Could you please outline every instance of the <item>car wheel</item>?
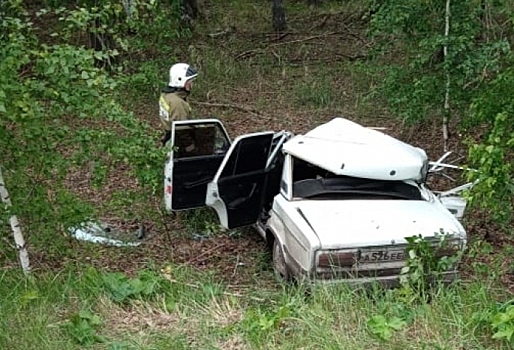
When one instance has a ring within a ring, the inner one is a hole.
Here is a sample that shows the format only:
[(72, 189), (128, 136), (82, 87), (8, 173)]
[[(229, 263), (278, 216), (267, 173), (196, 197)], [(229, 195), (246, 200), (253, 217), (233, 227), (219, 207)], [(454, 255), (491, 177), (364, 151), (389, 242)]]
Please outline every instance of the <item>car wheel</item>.
[(290, 275), (289, 270), (286, 264), (282, 248), (280, 242), (275, 238), (273, 245), (272, 255), (274, 271), (276, 276), (281, 280), (286, 281), (290, 281)]

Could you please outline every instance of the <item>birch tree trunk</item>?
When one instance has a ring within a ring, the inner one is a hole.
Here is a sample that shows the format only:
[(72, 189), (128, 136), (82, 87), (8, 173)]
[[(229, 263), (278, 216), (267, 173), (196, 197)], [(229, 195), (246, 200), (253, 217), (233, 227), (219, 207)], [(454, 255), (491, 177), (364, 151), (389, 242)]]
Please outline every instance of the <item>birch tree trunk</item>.
[[(19, 223), (18, 219), (16, 215), (11, 215), (10, 219), (10, 223), (16, 245), (18, 251), (20, 263), (25, 274), (28, 274), (30, 271), (30, 266), (28, 252), (26, 248), (25, 242)], [(1, 167), (0, 168), (0, 196), (2, 201), (8, 210), (12, 205), (4, 180)]]
[(450, 0), (446, 0), (445, 21), (445, 44), (443, 48), (443, 54), (445, 63), (446, 75), (445, 97), (444, 104), (444, 108), (443, 123), (442, 127), (443, 131), (444, 151), (447, 151), (448, 137), (448, 122), (450, 110), (450, 73), (450, 69), (448, 63), (446, 62), (448, 53), (448, 42), (450, 26)]

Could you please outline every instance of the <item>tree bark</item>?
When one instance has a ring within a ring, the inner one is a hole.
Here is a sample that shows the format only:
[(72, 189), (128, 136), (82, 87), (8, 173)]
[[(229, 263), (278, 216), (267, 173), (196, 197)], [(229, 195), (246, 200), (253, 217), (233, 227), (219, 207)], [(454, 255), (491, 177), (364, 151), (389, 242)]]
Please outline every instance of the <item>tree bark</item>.
[(103, 59), (95, 58), (95, 65), (100, 68), (111, 68), (114, 63), (115, 58), (109, 54), (110, 50), (114, 49), (115, 43), (114, 39), (110, 33), (100, 30), (103, 24), (101, 18), (96, 18), (88, 27), (89, 46), (94, 50), (100, 52), (107, 54)]
[(283, 0), (273, 0), (272, 11), (272, 21), (273, 29), (277, 32), (284, 32), (287, 28), (285, 13), (283, 5)]
[[(18, 249), (20, 263), (23, 270), (26, 275), (30, 272), (30, 266), (28, 253), (25, 242), (18, 219), (16, 215), (10, 215), (10, 223), (17, 249)], [(1, 168), (0, 166), (0, 195), (1, 199), (4, 204), (6, 209), (8, 210), (12, 207), (12, 203), (9, 196), (4, 180)]]
[(192, 19), (196, 19), (198, 17), (199, 13), (198, 5), (197, 0), (182, 0), (182, 5), (184, 9), (184, 14), (188, 16)]
[[(448, 122), (450, 110), (450, 69), (446, 63), (446, 77), (445, 98), (444, 102), (443, 123), (442, 127), (444, 144), (444, 151), (447, 151), (448, 141)], [(448, 52), (448, 43), (450, 27), (450, 0), (446, 0), (445, 21), (445, 37), (446, 41), (443, 48), (444, 60), (447, 60)]]

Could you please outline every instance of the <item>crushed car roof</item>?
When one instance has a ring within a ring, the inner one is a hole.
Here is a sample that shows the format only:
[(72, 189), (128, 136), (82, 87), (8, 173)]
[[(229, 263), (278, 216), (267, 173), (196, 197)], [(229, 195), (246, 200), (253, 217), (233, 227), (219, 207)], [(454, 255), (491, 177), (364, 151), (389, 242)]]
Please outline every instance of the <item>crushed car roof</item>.
[(421, 179), (428, 163), (427, 156), (424, 150), (410, 145), (379, 131), (368, 128), (347, 119), (339, 117), (317, 127), (303, 135), (297, 135), (283, 145), (283, 149), (286, 153), (338, 175), (343, 175), (382, 180), (417, 180)]

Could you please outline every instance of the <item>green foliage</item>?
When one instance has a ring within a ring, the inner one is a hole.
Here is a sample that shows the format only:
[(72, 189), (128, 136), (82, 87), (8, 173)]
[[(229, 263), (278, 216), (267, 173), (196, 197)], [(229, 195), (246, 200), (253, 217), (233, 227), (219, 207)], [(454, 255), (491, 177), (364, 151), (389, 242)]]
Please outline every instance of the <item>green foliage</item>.
[[(413, 123), (425, 118), (439, 117), (443, 112), (443, 104), (445, 92), (446, 74), (450, 75), (451, 116), (464, 116), (459, 112), (465, 110), (482, 85), (503, 68), (503, 58), (512, 54), (507, 40), (494, 37), (492, 33), (495, 28), (486, 32), (480, 20), (484, 11), (477, 2), (451, 2), (451, 17), (449, 37), (444, 37), (445, 19), (445, 7), (443, 2), (423, 1), (399, 1), (387, 0), (376, 2), (376, 14), (371, 18), (370, 33), (380, 44), (377, 50), (377, 55), (396, 56), (394, 60), (386, 66), (385, 78), (380, 90), (386, 97), (393, 112), (403, 120)], [(494, 14), (498, 14), (502, 7), (488, 4)], [(447, 56), (443, 57), (443, 45), (449, 47)], [(477, 40), (482, 36), (486, 36), (489, 40)]]
[(155, 274), (147, 272), (139, 273), (139, 276), (134, 278), (128, 278), (124, 273), (110, 273), (102, 276), (103, 282), (103, 286), (112, 300), (118, 303), (125, 303), (131, 299), (151, 296), (158, 290), (161, 279)]
[(196, 239), (199, 239), (216, 236), (226, 231), (219, 223), (219, 220), (215, 211), (210, 208), (198, 208), (200, 209), (191, 210), (183, 213), (183, 222), (187, 230), (191, 236)]
[[(59, 349), (106, 348), (119, 349), (206, 348), (227, 348), (234, 343), (243, 346), (251, 345), (256, 348), (286, 347), (291, 348), (359, 349), (370, 348), (395, 348), (446, 349), (449, 343), (472, 349), (510, 349), (510, 342), (491, 339), (502, 326), (493, 329), (493, 315), (506, 312), (510, 303), (496, 304), (495, 300), (506, 300), (498, 288), (479, 281), (470, 281), (463, 287), (446, 289), (428, 304), (408, 302), (395, 290), (373, 290), (365, 293), (351, 289), (339, 284), (323, 284), (310, 286), (308, 292), (303, 288), (282, 289), (264, 279), (256, 285), (232, 290), (233, 286), (221, 285), (228, 293), (201, 290), (211, 282), (211, 276), (188, 269), (182, 272), (174, 269), (171, 278), (178, 280), (155, 290), (153, 298), (143, 294), (129, 296), (123, 304), (105, 301), (104, 295), (111, 296), (103, 284), (106, 274), (92, 269), (78, 270), (72, 263), (57, 275), (53, 272), (35, 272), (35, 278), (24, 281), (22, 272), (16, 269), (4, 270), (0, 275), (0, 310), (9, 317), (0, 318), (0, 349)], [(138, 321), (148, 322), (149, 327), (138, 327)], [(509, 321), (501, 315), (502, 322), (508, 327)], [(189, 287), (193, 279), (198, 288)], [(130, 331), (131, 324), (138, 331)]]
[(491, 321), (491, 326), (494, 333), (492, 337), (499, 340), (504, 339), (510, 342), (513, 338), (514, 334), (514, 305), (509, 305), (504, 308), (493, 315)]
[(376, 315), (371, 318), (367, 323), (369, 329), (371, 333), (383, 340), (389, 340), (393, 336), (395, 331), (398, 331), (404, 328), (408, 324), (400, 318), (395, 316), (388, 318), (382, 315)]
[(334, 89), (331, 85), (331, 77), (323, 70), (312, 72), (304, 81), (299, 81), (300, 85), (299, 87), (295, 89), (295, 99), (298, 105), (303, 106), (309, 106), (313, 108), (324, 108), (332, 106), (336, 100)]
[[(120, 96), (120, 100), (130, 108), (134, 107), (135, 102), (154, 103), (158, 98), (160, 90), (159, 89), (167, 83), (168, 76), (162, 74), (167, 71), (169, 63), (175, 60), (173, 57), (169, 57), (166, 62), (160, 63), (153, 61), (147, 61), (139, 63), (136, 67), (132, 67), (129, 69), (130, 73), (120, 77), (119, 81), (125, 88), (127, 93), (134, 97), (128, 101), (124, 101), (123, 96)], [(158, 67), (162, 67), (162, 69), (158, 69)]]
[[(505, 260), (503, 254), (498, 254), (494, 246), (485, 240), (477, 239), (467, 247), (466, 258), (470, 260), (474, 276), (485, 284), (492, 284), (497, 283), (502, 275), (502, 268), (505, 264)], [(505, 251), (504, 254), (508, 256), (511, 254)], [(483, 260), (485, 256), (487, 259)]]
[(102, 324), (100, 317), (88, 310), (82, 310), (77, 314), (71, 316), (69, 322), (66, 326), (68, 333), (78, 344), (83, 345), (91, 345), (97, 342), (101, 342), (102, 343), (106, 341), (104, 337), (98, 334), (96, 328)]
[(150, 45), (167, 49), (169, 41), (190, 34), (189, 29), (180, 26), (181, 13), (181, 0), (153, 1), (136, 0), (132, 1), (111, 1), (103, 0), (97, 1), (83, 0), (78, 2), (77, 7), (70, 7), (66, 1), (54, 1), (49, 9), (43, 9), (39, 14), (56, 13), (64, 24), (61, 28), (61, 34), (70, 40), (77, 39), (77, 33), (92, 35), (95, 39), (91, 44), (99, 45), (98, 49), (112, 58), (118, 55), (118, 50), (124, 52), (136, 52), (140, 49), (149, 49)]
[(511, 300), (504, 303), (497, 303), (481, 311), (474, 312), (472, 316), (472, 321), (478, 325), (485, 326), (490, 332), (492, 339), (503, 341), (510, 342), (514, 339), (514, 306)]
[[(122, 3), (102, 2), (97, 6), (59, 7), (55, 10), (42, 9), (38, 14), (40, 21), (48, 20), (49, 15), (61, 16), (48, 29), (52, 41), (40, 39), (41, 29), (35, 28), (21, 1), (10, 0), (1, 3), (0, 11), (2, 15), (0, 35), (3, 43), (0, 49), (1, 67), (0, 98), (0, 161), (13, 203), (12, 213), (17, 214), (24, 223), (26, 233), (39, 232), (30, 241), (36, 246), (40, 243), (62, 251), (59, 237), (64, 237), (67, 228), (95, 216), (97, 209), (84, 199), (72, 178), (90, 179), (92, 185), (99, 189), (114, 169), (124, 168), (134, 176), (136, 185), (152, 197), (162, 184), (161, 176), (165, 150), (155, 148), (154, 129), (131, 113), (126, 112), (117, 100), (125, 98), (120, 92), (126, 82), (123, 78), (123, 66), (109, 61), (110, 72), (97, 63), (113, 59), (130, 49), (128, 32), (136, 25), (128, 22)], [(90, 33), (115, 40), (112, 45), (98, 50), (84, 47), (81, 42), (81, 33)], [(156, 3), (137, 2), (150, 17)], [(3, 219), (9, 213), (1, 213)], [(139, 200), (144, 198), (140, 192)]]
[(261, 338), (266, 335), (281, 328), (286, 320), (291, 316), (292, 312), (291, 305), (287, 304), (268, 310), (260, 307), (249, 309), (246, 313), (243, 321), (242, 322), (242, 326), (249, 335), (250, 339), (259, 344)]
[(508, 69), (497, 77), (473, 102), (471, 106), (471, 118), (467, 125), (468, 130), (472, 130), (478, 126), (485, 127), (486, 133), (480, 142), (469, 140), (469, 155), (470, 167), (477, 169), (477, 172), (468, 172), (468, 180), (473, 181), (478, 181), (469, 197), (471, 203), (489, 210), (494, 219), (506, 223), (512, 218), (514, 187), (514, 169), (512, 159), (514, 152), (514, 104), (511, 98), (505, 92), (514, 88), (514, 70)]
[[(393, 113), (403, 120), (412, 123), (435, 117), (439, 118), (448, 112), (443, 108), (447, 81), (449, 77), (450, 109), (448, 117), (459, 118), (462, 125), (471, 133), (478, 125), (485, 132), (482, 139), (469, 140), (469, 165), (479, 171), (467, 173), (469, 181), (479, 181), (469, 194), (470, 204), (486, 209), (495, 219), (506, 223), (511, 218), (514, 189), (512, 159), (514, 148), (513, 114), (512, 101), (505, 92), (513, 89), (512, 56), (511, 45), (504, 34), (512, 31), (512, 17), (505, 17), (506, 13), (512, 13), (512, 4), (507, 1), (482, 1), (450, 2), (450, 28), (448, 37), (444, 36), (446, 14), (444, 2), (422, 1), (386, 1), (375, 1), (375, 14), (371, 19), (369, 32), (380, 44), (376, 50), (377, 57), (386, 57), (385, 79), (379, 90), (386, 98)], [(445, 45), (448, 50), (445, 58), (442, 51)]]
[(407, 296), (411, 296), (415, 299), (419, 298), (423, 301), (427, 301), (430, 296), (430, 292), (433, 287), (439, 287), (443, 281), (443, 273), (455, 269), (462, 256), (462, 247), (457, 247), (451, 241), (451, 235), (442, 232), (437, 235), (438, 240), (435, 246), (421, 236), (406, 237), (408, 244), (407, 248), (408, 258), (406, 265), (402, 270), (401, 281), (400, 281), (403, 288), (402, 292)]
[(109, 350), (130, 350), (135, 349), (134, 347), (130, 346), (131, 345), (127, 342), (113, 341), (115, 342), (110, 343), (108, 349)]

